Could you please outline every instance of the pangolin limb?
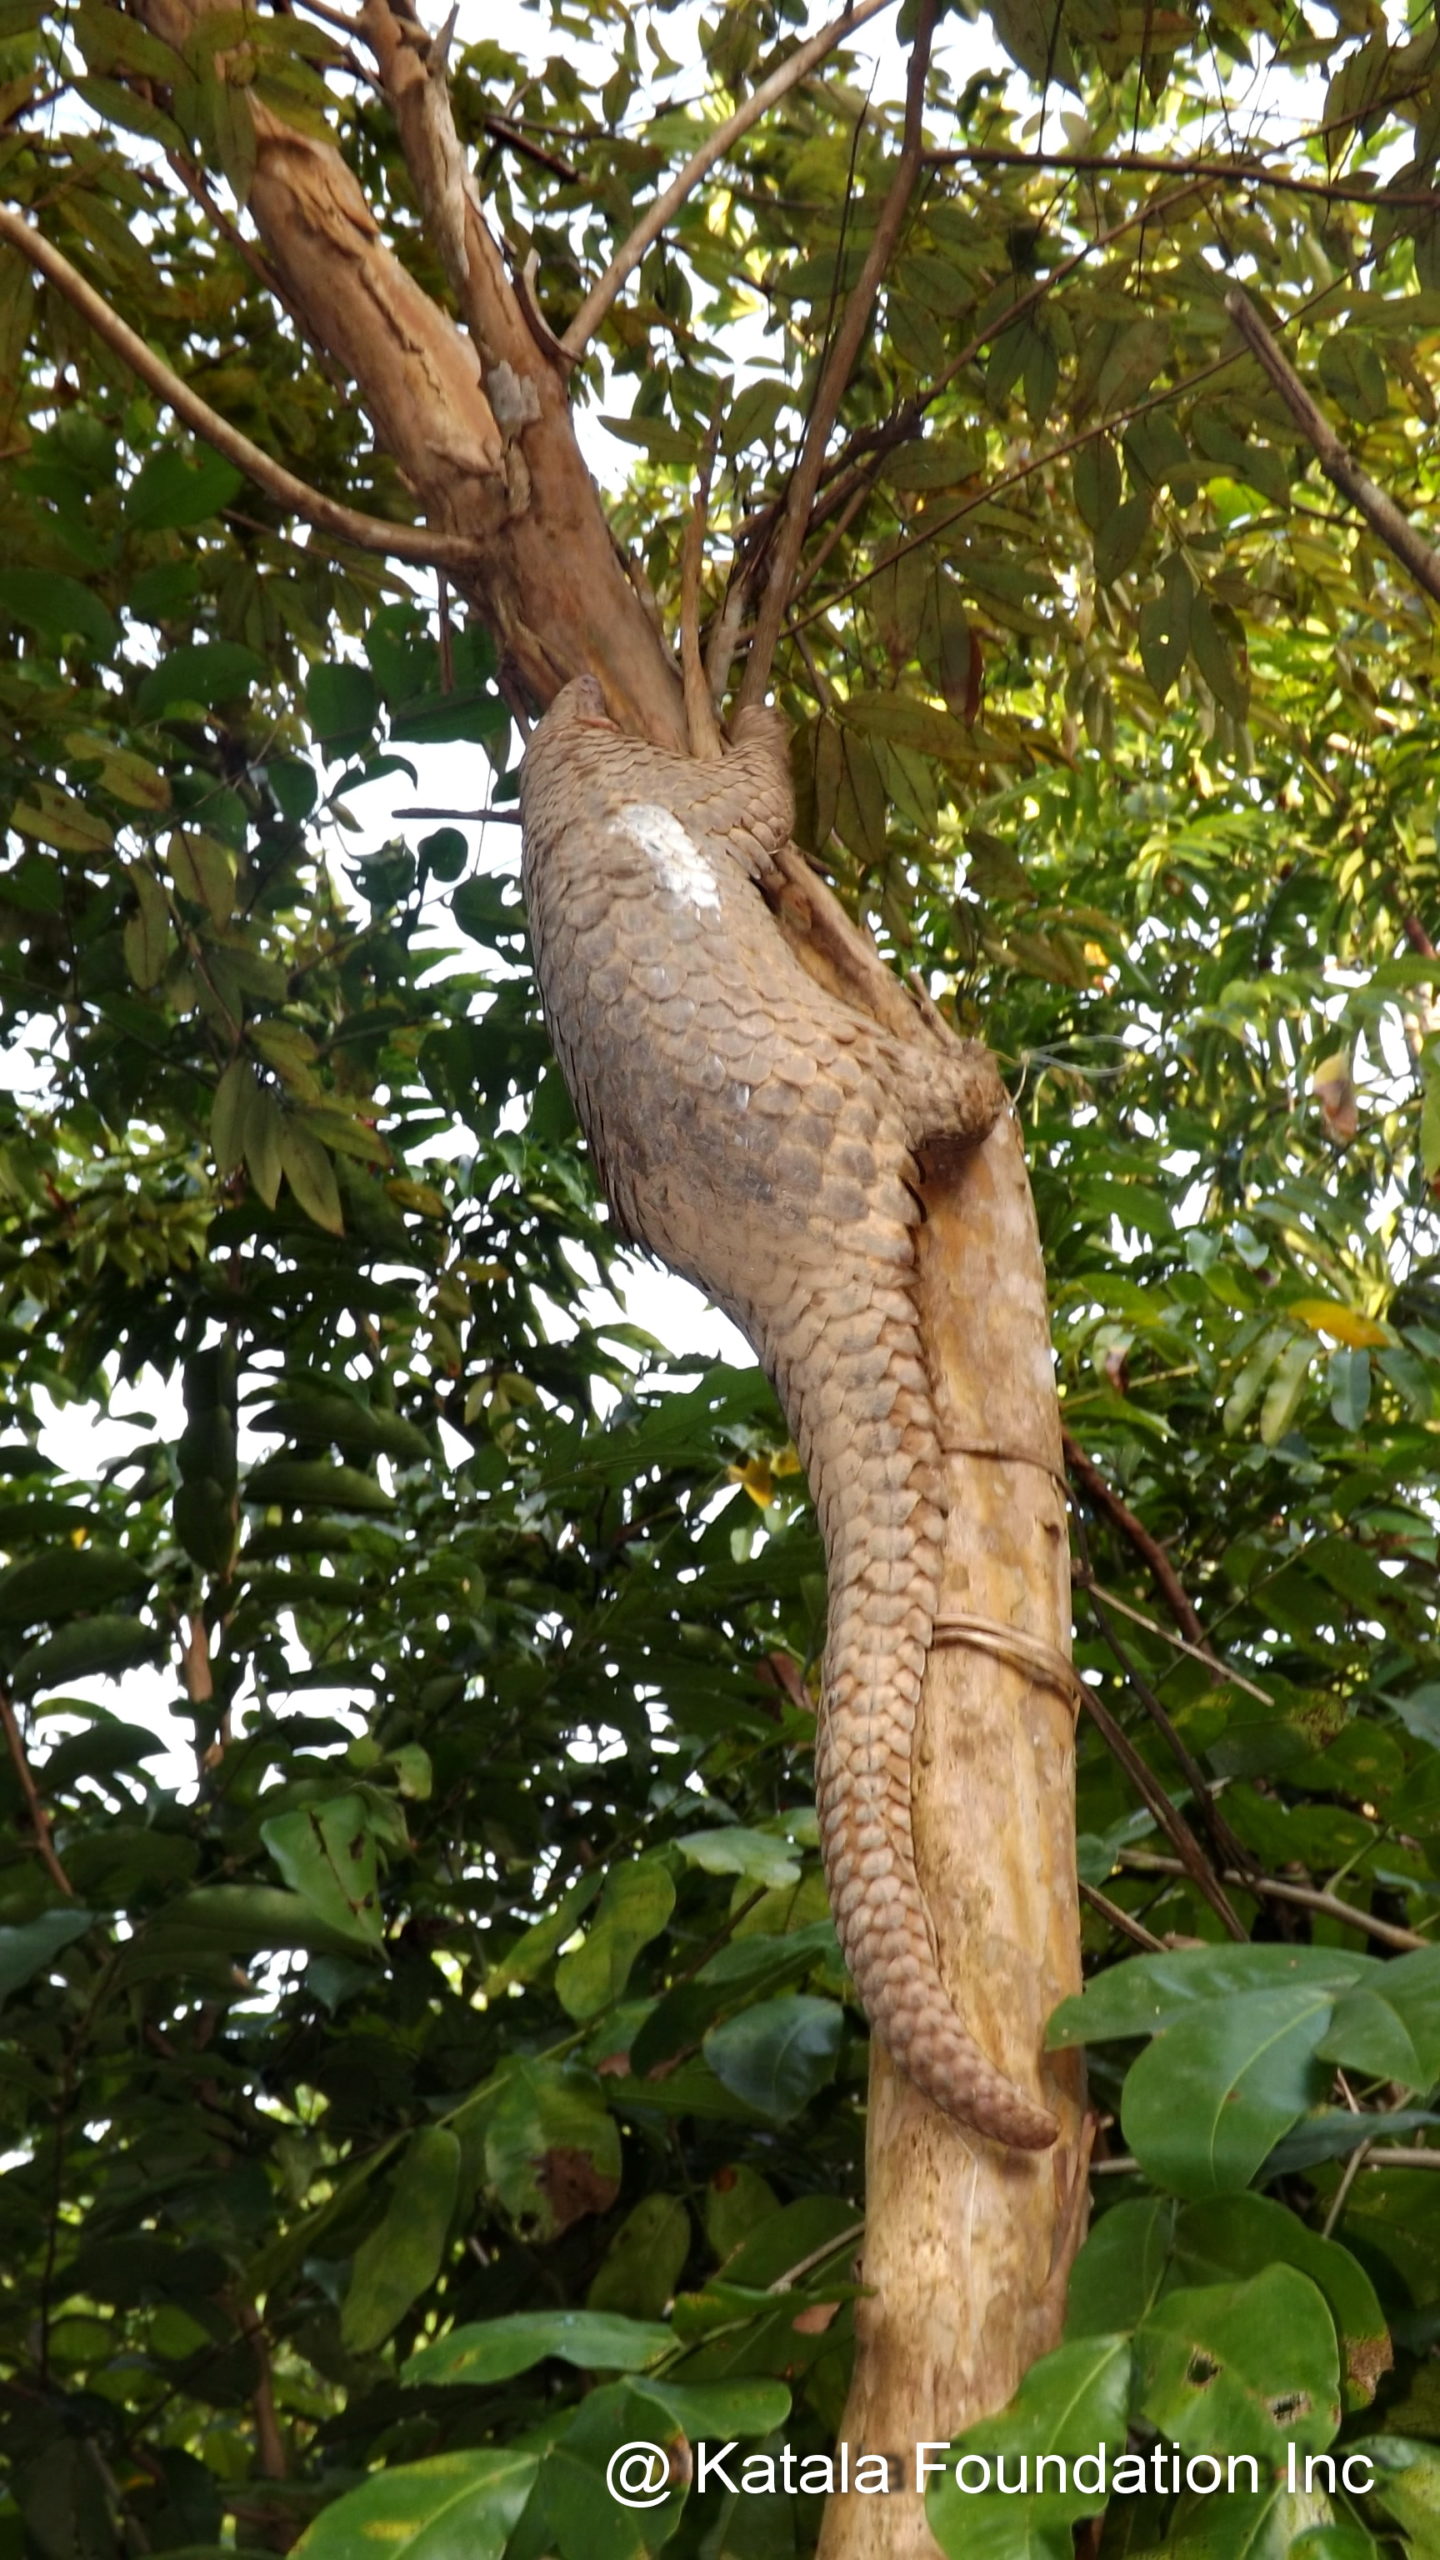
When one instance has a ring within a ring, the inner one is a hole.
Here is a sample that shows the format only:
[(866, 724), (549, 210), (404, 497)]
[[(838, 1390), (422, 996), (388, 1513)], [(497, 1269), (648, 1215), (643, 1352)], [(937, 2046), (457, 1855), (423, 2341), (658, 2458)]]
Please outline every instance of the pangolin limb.
[(606, 717), (599, 683), (584, 676), (562, 690), (531, 740), (522, 775), (523, 877), (545, 1018), (612, 1210), (623, 1231), (702, 1287), (746, 1333), (776, 1388), (812, 1484), (828, 1563), (828, 1623), (817, 1759), (819, 1827), (838, 1935), (866, 2012), (896, 2062), (939, 2107), (1011, 2147), (1042, 2148), (1055, 2138), (1056, 2124), (982, 2054), (946, 1995), (914, 1862), (911, 1823), (911, 1746), (937, 1606), (943, 1524), (940, 1451), (914, 1296), (915, 1156), (929, 1145), (982, 1140), (1006, 1104), (988, 1052), (921, 1026), (909, 1041), (815, 982), (769, 912), (793, 821), (785, 725), (774, 712), (743, 712), (732, 749), (718, 762), (689, 761), (622, 734)]

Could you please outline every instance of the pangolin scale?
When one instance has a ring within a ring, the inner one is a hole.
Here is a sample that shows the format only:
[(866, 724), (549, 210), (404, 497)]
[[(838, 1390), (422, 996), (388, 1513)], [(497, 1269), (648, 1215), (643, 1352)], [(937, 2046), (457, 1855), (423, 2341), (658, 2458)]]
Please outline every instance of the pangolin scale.
[(911, 1823), (911, 1743), (936, 1613), (943, 1524), (940, 1451), (914, 1296), (915, 1154), (939, 1141), (978, 1143), (1006, 1104), (990, 1055), (978, 1044), (926, 1037), (908, 1041), (822, 985), (802, 965), (766, 903), (793, 821), (784, 721), (769, 711), (742, 713), (732, 748), (717, 762), (687, 760), (625, 735), (606, 717), (600, 685), (584, 676), (564, 688), (531, 739), (522, 774), (523, 880), (545, 1018), (612, 1211), (623, 1232), (702, 1287), (746, 1334), (777, 1390), (814, 1492), (828, 1566), (828, 1622), (817, 1754), (817, 1802), (825, 1866), (840, 1943), (870, 2020), (899, 2066), (941, 2109), (1011, 2147), (1044, 2148), (1057, 2126), (984, 2057), (946, 1995), (914, 1862)]

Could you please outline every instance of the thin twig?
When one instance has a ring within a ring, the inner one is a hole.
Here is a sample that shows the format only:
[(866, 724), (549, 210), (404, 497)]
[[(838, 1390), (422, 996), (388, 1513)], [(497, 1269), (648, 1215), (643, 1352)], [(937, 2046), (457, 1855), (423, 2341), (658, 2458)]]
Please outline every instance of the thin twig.
[(1077, 1567), (1072, 1577), (1078, 1587), (1098, 1592), (1106, 1604), (1151, 1635), (1189, 1658), (1201, 1663), (1213, 1676), (1239, 1689), (1262, 1705), (1272, 1709), (1275, 1703), (1271, 1694), (1240, 1673), (1206, 1647), (1192, 1644), (1132, 1605), (1083, 1569)]
[(55, 1885), (68, 1898), (74, 1899), (74, 1889), (54, 1847), (50, 1819), (37, 1787), (8, 1690), (0, 1686), (0, 1724), (3, 1728), (9, 1756), (14, 1767), (40, 1860)]
[(1380, 539), (1404, 565), (1424, 592), (1440, 604), (1440, 554), (1423, 539), (1389, 496), (1363, 472), (1312, 399), (1252, 303), (1238, 288), (1225, 295), (1225, 309), (1315, 452), (1323, 470), (1337, 490), (1357, 508)]
[(1207, 1646), (1203, 1626), (1176, 1569), (1165, 1550), (1131, 1510), (1068, 1431), (1062, 1435), (1066, 1467), (1096, 1507), (1117, 1527), (1149, 1568), (1191, 1649), (1219, 1668)]
[(1143, 1924), (1104, 1894), (1081, 1879), (1078, 1884), (1080, 1898), (1110, 1924), (1148, 1952), (1163, 1953), (1168, 1951), (1166, 1941), (1153, 1933)]
[(1105, 1743), (1178, 1853), (1174, 1871), (1187, 1875), (1237, 1943), (1245, 1942), (1248, 1936), (1193, 1832), (1150, 1768), (1092, 1688), (1084, 1686), (1084, 1707)]
[[(1105, 1639), (1124, 1676), (1175, 1759), (1192, 1793), (1197, 1815), (1218, 1858), (1246, 1872), (1254, 1863), (1214, 1803), (1206, 1776), (1156, 1694), (1122, 1644), (1091, 1579), (1084, 1585)], [(1088, 1577), (1090, 1562), (1083, 1522), (1078, 1512), (1072, 1511), (1077, 1542)]]
[(515, 151), (566, 183), (578, 183), (578, 173), (566, 160), (535, 143), (519, 128), (504, 118), (487, 114), (481, 119), (483, 131), (496, 142)]
[(429, 806), (396, 807), (393, 813), (397, 818), (475, 823), (499, 823), (519, 826), (521, 822), (520, 810), (512, 808), (484, 808), (469, 810)]
[(0, 239), (15, 249), (69, 301), (111, 351), (193, 431), (282, 506), (322, 533), (366, 551), (422, 565), (460, 565), (471, 556), (474, 546), (445, 533), (384, 522), (350, 508), (312, 489), (221, 417), (144, 342), (46, 238), (8, 208), (0, 207)]
[(893, 0), (857, 0), (855, 4), (794, 51), (710, 136), (659, 197), (649, 206), (565, 330), (561, 343), (568, 356), (578, 360), (628, 279), (683, 202), (732, 144), (840, 43)]
[(783, 627), (832, 428), (872, 316), (876, 295), (889, 266), (922, 167), (924, 99), (938, 0), (919, 0), (908, 73), (902, 145), (896, 168), (857, 281), (850, 291), (821, 375), (800, 456), (788, 488), (739, 695), (740, 707), (762, 701), (767, 690), (776, 645)]
[(1319, 197), (1325, 200), (1363, 203), (1377, 209), (1388, 205), (1432, 211), (1440, 208), (1440, 194), (1433, 190), (1384, 190), (1318, 178), (1304, 178), (1269, 169), (1255, 160), (1195, 159), (1131, 152), (1112, 154), (1044, 154), (986, 145), (960, 145), (931, 151), (926, 158), (935, 166), (946, 167), (963, 163), (983, 167), (1009, 167), (1063, 174), (1148, 174), (1199, 181), (1240, 182)]
[[(1321, 1888), (1300, 1886), (1264, 1873), (1227, 1872), (1224, 1880), (1260, 1898), (1268, 1898), (1317, 1912), (1370, 1936), (1397, 1951), (1417, 1951), (1435, 1943), (1416, 1932), (1388, 1922), (1347, 1903)], [(1139, 1873), (1182, 1875), (1188, 1871), (1180, 1861), (1155, 1852), (1122, 1848), (1116, 1862)]]

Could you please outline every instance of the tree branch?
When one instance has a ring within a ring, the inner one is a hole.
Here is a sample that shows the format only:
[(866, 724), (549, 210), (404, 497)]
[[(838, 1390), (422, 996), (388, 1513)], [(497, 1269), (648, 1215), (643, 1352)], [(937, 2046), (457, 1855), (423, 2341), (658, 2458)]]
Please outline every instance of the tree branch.
[(74, 1899), (74, 1889), (54, 1848), (50, 1820), (36, 1784), (8, 1690), (0, 1686), (0, 1718), (10, 1759), (15, 1770), (39, 1856), (52, 1881), (67, 1898)]
[(1148, 174), (1201, 181), (1228, 181), (1265, 186), (1334, 201), (1361, 203), (1376, 209), (1391, 206), (1433, 211), (1440, 209), (1440, 194), (1434, 190), (1373, 188), (1319, 178), (1304, 178), (1268, 168), (1254, 159), (1239, 161), (1129, 152), (1117, 154), (1035, 153), (989, 145), (960, 145), (928, 152), (926, 161), (935, 166), (1009, 167), (1061, 174)]
[(1225, 294), (1225, 309), (1315, 452), (1323, 470), (1337, 490), (1357, 508), (1383, 543), (1395, 554), (1425, 593), (1440, 604), (1440, 554), (1425, 542), (1391, 499), (1365, 474), (1340, 440), (1284, 356), (1278, 343), (1247, 296), (1237, 288)]
[[(1345, 1902), (1322, 1888), (1301, 1886), (1264, 1874), (1227, 1873), (1223, 1879), (1256, 1896), (1284, 1902), (1318, 1913), (1371, 1936), (1398, 1951), (1413, 1951), (1434, 1945), (1435, 1941), (1379, 1918)], [(1179, 1858), (1168, 1858), (1159, 1853), (1122, 1848), (1116, 1862), (1138, 1873), (1181, 1875), (1190, 1872)]]
[(887, 271), (923, 163), (923, 107), (938, 0), (920, 0), (907, 81), (903, 143), (899, 160), (857, 282), (850, 292), (818, 386), (800, 457), (791, 479), (739, 695), (741, 708), (764, 698), (833, 424), (869, 324), (879, 286)]
[(1246, 1941), (1249, 1934), (1238, 1918), (1193, 1832), (1150, 1768), (1093, 1689), (1086, 1685), (1083, 1704), (1104, 1741), (1179, 1855), (1165, 1869), (1186, 1875), (1215, 1911), (1226, 1930), (1237, 1943)]
[(892, 4), (892, 0), (855, 0), (855, 4), (794, 51), (708, 138), (671, 183), (646, 210), (564, 332), (561, 344), (571, 359), (579, 359), (633, 271), (680, 206), (731, 145), (839, 44), (864, 22)]
[(1066, 1432), (1062, 1438), (1067, 1468), (1094, 1505), (1118, 1528), (1150, 1570), (1188, 1643), (1216, 1668), (1221, 1668), (1207, 1646), (1203, 1626), (1167, 1553), (1115, 1491), (1079, 1444)]
[(472, 555), (473, 546), (452, 535), (387, 522), (356, 511), (313, 490), (211, 409), (100, 296), (57, 248), (11, 210), (0, 206), (0, 239), (16, 250), (66, 298), (114, 354), (194, 432), (283, 507), (323, 534), (366, 551), (422, 565), (460, 565)]

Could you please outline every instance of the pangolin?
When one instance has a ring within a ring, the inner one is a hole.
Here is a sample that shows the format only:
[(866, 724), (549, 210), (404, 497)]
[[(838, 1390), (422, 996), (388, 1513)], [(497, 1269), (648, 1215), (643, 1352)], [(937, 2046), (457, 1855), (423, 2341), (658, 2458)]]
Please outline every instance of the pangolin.
[(828, 1620), (817, 1750), (817, 1802), (825, 1868), (841, 1947), (869, 2017), (895, 2061), (938, 2107), (1015, 2148), (1048, 2146), (1057, 2126), (983, 2056), (945, 1992), (913, 1857), (911, 1746), (937, 1604), (944, 1513), (937, 1427), (914, 1298), (917, 1151), (982, 1140), (1007, 1103), (998, 1072), (984, 1047), (921, 1029), (909, 1040), (823, 985), (803, 966), (772, 913), (793, 821), (785, 722), (773, 711), (741, 712), (732, 746), (717, 762), (687, 759), (626, 735), (607, 718), (600, 684), (586, 675), (567, 684), (533, 734), (522, 771), (523, 880), (545, 1020), (619, 1229), (701, 1287), (746, 1334), (775, 1387), (811, 1481), (828, 1565)]

